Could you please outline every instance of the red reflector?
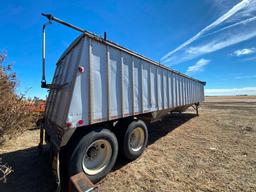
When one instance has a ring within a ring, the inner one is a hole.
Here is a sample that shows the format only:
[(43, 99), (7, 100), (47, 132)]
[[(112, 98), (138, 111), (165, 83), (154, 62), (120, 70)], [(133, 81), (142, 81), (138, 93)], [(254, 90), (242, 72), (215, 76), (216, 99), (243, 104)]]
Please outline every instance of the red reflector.
[(67, 122), (66, 125), (67, 127), (71, 127), (72, 125), (72, 123), (71, 122)]
[(78, 123), (79, 124), (81, 125), (85, 123), (84, 122), (83, 120), (79, 120)]
[(80, 66), (79, 65), (78, 69), (80, 73), (83, 73), (84, 71), (84, 67)]

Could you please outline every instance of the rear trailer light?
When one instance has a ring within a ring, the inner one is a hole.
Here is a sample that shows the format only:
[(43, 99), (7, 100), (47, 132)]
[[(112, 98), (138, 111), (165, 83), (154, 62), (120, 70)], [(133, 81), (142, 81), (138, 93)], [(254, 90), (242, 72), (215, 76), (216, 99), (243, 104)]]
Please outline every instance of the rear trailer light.
[(78, 123), (79, 125), (83, 125), (84, 123), (84, 121), (83, 120), (79, 120)]
[(72, 123), (71, 122), (67, 122), (66, 125), (67, 127), (71, 127), (72, 125)]
[(83, 73), (84, 71), (84, 67), (80, 66), (79, 65), (78, 69), (80, 73)]

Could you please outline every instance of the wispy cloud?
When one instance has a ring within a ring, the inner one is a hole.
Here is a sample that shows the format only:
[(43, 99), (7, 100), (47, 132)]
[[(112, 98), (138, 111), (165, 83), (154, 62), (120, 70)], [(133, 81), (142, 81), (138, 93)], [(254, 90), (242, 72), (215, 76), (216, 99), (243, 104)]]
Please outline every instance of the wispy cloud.
[(197, 72), (199, 72), (203, 71), (203, 69), (210, 61), (211, 60), (203, 59), (203, 58), (198, 61), (197, 62), (195, 65), (189, 66), (186, 73), (189, 74)]
[(161, 58), (161, 62), (167, 64), (177, 64), (197, 57), (205, 54), (213, 52), (255, 37), (256, 37), (256, 27), (255, 29), (256, 21), (256, 0), (243, 0), (234, 6), (224, 14), (212, 23), (203, 29), (194, 36), (179, 46), (175, 49), (171, 51)]
[(254, 56), (255, 57), (251, 57), (243, 59), (243, 61), (249, 62), (252, 61), (256, 61), (256, 57)]
[(238, 56), (248, 55), (256, 52), (256, 49), (254, 48), (244, 48), (246, 49), (241, 49), (234, 51), (233, 55), (234, 53), (234, 55), (240, 57)]
[(205, 94), (209, 96), (217, 96), (234, 95), (245, 95), (243, 94), (250, 95), (256, 95), (256, 87), (245, 87), (243, 88), (238, 88), (222, 89), (205, 89)]
[(241, 80), (246, 79), (256, 79), (256, 74), (254, 75), (249, 75), (241, 76), (237, 76), (233, 79)]

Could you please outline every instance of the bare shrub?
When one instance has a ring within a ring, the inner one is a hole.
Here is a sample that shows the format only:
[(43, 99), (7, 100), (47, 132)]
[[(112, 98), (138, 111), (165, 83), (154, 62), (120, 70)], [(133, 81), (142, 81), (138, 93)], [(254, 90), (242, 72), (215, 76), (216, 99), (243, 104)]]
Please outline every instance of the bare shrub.
[(7, 176), (13, 172), (12, 168), (6, 164), (3, 164), (0, 158), (0, 181), (4, 183), (8, 182), (7, 181)]
[[(7, 55), (4, 53), (0, 53), (0, 147), (2, 147), (5, 140), (9, 139), (16, 136), (20, 134), (25, 130), (31, 127), (32, 123), (36, 121), (35, 119), (35, 115), (31, 112), (27, 106), (28, 101), (24, 100), (24, 95), (17, 95), (15, 91), (18, 83), (16, 79), (16, 75), (12, 68), (12, 64), (7, 64), (6, 59)], [(6, 182), (9, 174), (13, 172), (12, 168), (6, 164), (5, 165), (0, 158), (0, 182)]]
[(33, 115), (26, 106), (26, 100), (24, 99), (24, 95), (18, 95), (14, 92), (17, 86), (16, 74), (12, 69), (12, 65), (6, 63), (6, 59), (7, 55), (4, 53), (0, 53), (0, 147), (5, 140), (18, 135), (28, 128), (33, 120)]

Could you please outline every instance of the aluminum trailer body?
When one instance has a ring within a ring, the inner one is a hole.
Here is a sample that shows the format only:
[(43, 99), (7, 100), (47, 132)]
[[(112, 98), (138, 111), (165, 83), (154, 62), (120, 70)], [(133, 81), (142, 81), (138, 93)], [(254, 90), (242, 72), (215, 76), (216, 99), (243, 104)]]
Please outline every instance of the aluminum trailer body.
[(64, 134), (68, 125), (68, 129), (75, 129), (82, 126), (133, 116), (154, 112), (169, 111), (175, 110), (175, 108), (188, 107), (196, 103), (201, 103), (204, 99), (204, 83), (181, 74), (143, 57), (137, 54), (107, 43), (99, 39), (90, 37), (86, 35), (82, 35), (73, 42), (57, 63), (57, 65), (52, 84), (57, 87), (50, 90), (49, 97), (47, 103), (45, 121), (46, 119), (46, 127), (58, 127), (58, 129), (64, 129), (51, 134), (56, 136), (53, 141), (57, 146), (62, 146), (66, 144), (71, 135), (68, 131), (64, 137), (55, 133)]
[[(113, 166), (117, 153), (117, 143), (128, 159), (135, 159), (142, 153), (147, 143), (148, 132), (147, 132), (146, 121), (152, 121), (160, 118), (168, 112), (175, 111), (181, 111), (193, 105), (197, 105), (204, 100), (204, 88), (205, 82), (189, 77), (151, 60), (141, 55), (91, 33), (78, 29), (84, 33), (76, 39), (63, 54), (57, 62), (54, 76), (51, 85), (47, 86), (44, 77), (44, 45), (43, 48), (43, 76), (42, 87), (46, 87), (50, 89), (47, 101), (43, 127), (46, 131), (47, 141), (53, 144), (58, 153), (64, 146), (68, 145), (77, 130), (82, 130), (91, 129), (89, 133), (80, 134), (77, 142), (79, 147), (71, 152), (71, 170), (77, 170), (72, 173), (82, 170), (89, 176), (92, 181), (97, 181), (105, 175)], [(91, 162), (93, 158), (97, 158), (98, 150), (101, 151), (107, 150), (103, 154), (114, 154), (113, 160), (104, 160), (103, 162), (111, 164), (105, 169), (99, 168), (103, 173), (94, 170), (102, 165), (95, 165)], [(81, 160), (79, 153), (85, 153), (87, 160)], [(117, 132), (122, 132), (119, 134), (115, 133), (115, 126), (120, 127)], [(54, 20), (52, 15), (46, 15), (50, 20)], [(73, 168), (74, 162), (77, 162), (77, 167)], [(111, 131), (106, 131), (105, 127), (110, 128)], [(84, 152), (83, 148), (89, 148)], [(63, 24), (69, 25), (60, 20)], [(84, 164), (79, 161), (86, 161)], [(85, 166), (89, 164), (89, 168)], [(96, 148), (100, 146), (103, 148)]]

